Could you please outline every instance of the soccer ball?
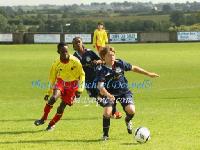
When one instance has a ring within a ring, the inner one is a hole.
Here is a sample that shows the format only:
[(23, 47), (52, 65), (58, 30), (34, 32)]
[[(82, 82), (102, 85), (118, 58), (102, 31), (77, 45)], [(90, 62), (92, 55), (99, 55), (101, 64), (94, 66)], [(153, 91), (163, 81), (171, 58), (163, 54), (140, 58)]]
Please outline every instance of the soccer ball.
[(140, 143), (146, 143), (149, 139), (150, 141), (150, 132), (148, 128), (144, 127), (138, 127), (135, 131), (135, 140)]

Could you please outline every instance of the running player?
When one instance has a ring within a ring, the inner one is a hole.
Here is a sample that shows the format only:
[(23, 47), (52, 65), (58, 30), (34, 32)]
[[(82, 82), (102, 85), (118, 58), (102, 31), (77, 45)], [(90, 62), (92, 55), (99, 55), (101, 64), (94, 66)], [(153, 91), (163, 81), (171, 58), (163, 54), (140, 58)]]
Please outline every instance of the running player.
[[(53, 106), (53, 105), (60, 96), (62, 101), (61, 101), (60, 105), (57, 109), (57, 112), (53, 118), (49, 123), (48, 127), (45, 129), (48, 131), (54, 129), (56, 123), (59, 121), (63, 114), (66, 105), (71, 106), (72, 106), (74, 101), (75, 97), (79, 97), (82, 92), (83, 92), (84, 86), (85, 74), (83, 70), (82, 66), (80, 62), (77, 58), (72, 55), (69, 54), (67, 44), (66, 44), (62, 42), (57, 45), (57, 52), (59, 53), (60, 57), (60, 58), (56, 60), (53, 64), (51, 68), (50, 73), (49, 81), (51, 85), (47, 93), (43, 99), (48, 100), (46, 104), (44, 108), (44, 112), (42, 117), (41, 118), (41, 119), (35, 121), (34, 124), (37, 126), (44, 124), (47, 119), (49, 113)], [(52, 92), (53, 93), (50, 99), (48, 101), (49, 96)]]
[(107, 140), (109, 138), (110, 118), (112, 114), (112, 107), (115, 101), (119, 101), (121, 104), (126, 114), (125, 121), (127, 128), (129, 134), (132, 134), (132, 123), (131, 121), (134, 116), (135, 112), (135, 108), (132, 93), (129, 89), (127, 85), (128, 85), (128, 82), (124, 74), (125, 71), (131, 71), (145, 75), (146, 75), (153, 78), (155, 77), (159, 77), (159, 75), (155, 73), (149, 72), (137, 66), (132, 65), (122, 60), (118, 59), (115, 58), (115, 49), (109, 46), (105, 46), (100, 53), (100, 57), (105, 61), (105, 65), (100, 66), (98, 69), (97, 77), (98, 87), (102, 96), (103, 97), (98, 100), (102, 104), (104, 108), (103, 113), (103, 140)]

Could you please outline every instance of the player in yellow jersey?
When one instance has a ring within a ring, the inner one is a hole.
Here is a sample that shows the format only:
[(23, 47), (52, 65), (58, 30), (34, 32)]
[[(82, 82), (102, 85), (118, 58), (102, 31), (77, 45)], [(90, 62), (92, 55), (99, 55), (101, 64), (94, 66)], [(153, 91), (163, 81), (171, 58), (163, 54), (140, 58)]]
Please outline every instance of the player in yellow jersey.
[[(83, 70), (82, 66), (80, 62), (77, 58), (72, 55), (70, 55), (68, 51), (68, 46), (64, 43), (62, 42), (58, 44), (57, 48), (58, 48), (57, 52), (60, 54), (60, 58), (55, 61), (52, 66), (50, 72), (49, 81), (51, 86), (49, 88), (47, 93), (43, 99), (48, 100), (45, 106), (43, 115), (41, 119), (35, 121), (34, 124), (37, 126), (44, 124), (47, 119), (49, 113), (53, 106), (53, 105), (60, 96), (61, 98), (61, 102), (57, 109), (57, 112), (53, 118), (49, 123), (48, 127), (45, 129), (48, 131), (52, 130), (55, 126), (56, 122), (58, 122), (62, 116), (66, 105), (71, 106), (72, 106), (74, 101), (75, 97), (80, 97), (80, 95), (83, 91), (84, 88), (85, 74)], [(51, 98), (48, 101), (49, 95), (52, 94)]]
[(94, 31), (93, 40), (93, 47), (97, 49), (96, 50), (98, 51), (98, 54), (103, 46), (104, 48), (107, 42), (108, 44), (108, 39), (106, 31), (105, 31), (103, 22), (99, 22), (98, 25), (97, 29)]

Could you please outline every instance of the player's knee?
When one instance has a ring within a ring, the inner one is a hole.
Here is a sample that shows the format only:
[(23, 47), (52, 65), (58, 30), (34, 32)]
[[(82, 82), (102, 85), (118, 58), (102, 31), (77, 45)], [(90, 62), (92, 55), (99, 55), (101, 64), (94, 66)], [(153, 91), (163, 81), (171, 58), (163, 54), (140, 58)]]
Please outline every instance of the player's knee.
[(107, 118), (111, 118), (111, 114), (109, 113), (104, 113), (103, 116), (105, 116)]
[(66, 106), (67, 105), (63, 102), (61, 102), (59, 107), (57, 108), (57, 112), (58, 114), (62, 114), (63, 113)]
[(128, 113), (131, 114), (133, 114), (134, 116), (135, 112), (135, 109), (130, 109)]
[(53, 96), (56, 100), (57, 99), (59, 98), (61, 94), (60, 90), (54, 90), (52, 98)]
[(56, 100), (55, 97), (52, 96), (49, 100), (48, 103), (49, 105), (53, 105), (54, 104)]
[(104, 109), (104, 113), (103, 114), (106, 118), (110, 118), (112, 114), (112, 107), (105, 107)]
[(129, 115), (134, 115), (135, 113), (135, 109), (134, 105), (128, 105), (125, 109), (126, 113), (131, 114)]

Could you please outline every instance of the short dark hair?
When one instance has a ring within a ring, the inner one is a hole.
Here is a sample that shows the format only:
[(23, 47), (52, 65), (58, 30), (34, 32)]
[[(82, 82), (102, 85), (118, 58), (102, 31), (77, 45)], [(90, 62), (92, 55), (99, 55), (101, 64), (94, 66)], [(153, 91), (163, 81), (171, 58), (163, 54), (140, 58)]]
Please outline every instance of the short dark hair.
[(73, 49), (76, 50), (75, 47), (75, 45), (78, 40), (81, 40), (82, 41), (81, 37), (75, 37), (75, 39), (74, 37), (72, 41), (73, 47)]
[(99, 23), (98, 21), (98, 25), (104, 25), (104, 23), (100, 21)]
[(60, 49), (61, 50), (63, 47), (68, 46), (68, 44), (63, 42), (60, 42), (57, 46), (57, 50), (58, 54)]
[(102, 60), (103, 58), (104, 60), (105, 55), (110, 51), (114, 52), (115, 54), (115, 52), (114, 48), (110, 46), (105, 46), (107, 47), (102, 47), (99, 54)]

